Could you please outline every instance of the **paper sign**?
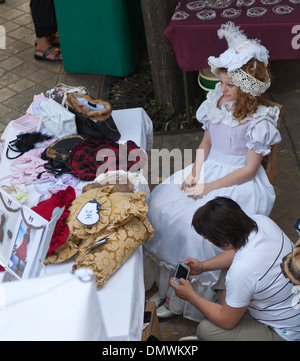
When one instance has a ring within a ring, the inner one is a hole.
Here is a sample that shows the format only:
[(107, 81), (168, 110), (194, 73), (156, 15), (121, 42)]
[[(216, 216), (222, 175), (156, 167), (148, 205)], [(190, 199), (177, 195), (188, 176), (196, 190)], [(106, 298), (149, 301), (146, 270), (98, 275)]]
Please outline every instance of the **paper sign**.
[(95, 199), (88, 202), (84, 205), (80, 211), (77, 216), (78, 221), (85, 225), (92, 225), (98, 222), (100, 218), (100, 217), (98, 213), (101, 205), (102, 204), (98, 203)]

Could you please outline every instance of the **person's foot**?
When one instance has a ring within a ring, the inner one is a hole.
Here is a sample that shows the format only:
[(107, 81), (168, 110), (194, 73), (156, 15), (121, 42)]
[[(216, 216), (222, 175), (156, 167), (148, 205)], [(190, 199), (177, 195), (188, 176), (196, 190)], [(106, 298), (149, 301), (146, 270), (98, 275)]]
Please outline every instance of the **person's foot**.
[(50, 46), (60, 48), (60, 42), (58, 33), (57, 33), (47, 37), (37, 38), (34, 43), (36, 48), (37, 47), (46, 49), (50, 47)]
[(38, 60), (57, 61), (61, 61), (62, 59), (61, 53), (59, 49), (58, 48), (50, 47), (49, 48), (44, 51), (45, 50), (40, 50), (36, 49), (34, 55), (34, 57)]
[(61, 61), (62, 59), (60, 48), (56, 47), (53, 46), (47, 37), (40, 37), (42, 38), (37, 38), (36, 43), (36, 48), (35, 53), (34, 55), (37, 60)]
[(50, 43), (53, 47), (57, 47), (60, 48), (60, 41), (58, 33), (57, 33), (55, 34), (54, 34), (47, 38)]
[(153, 302), (155, 303), (155, 307), (157, 308), (161, 306), (166, 300), (166, 298), (161, 298), (159, 294), (159, 291), (157, 292), (148, 299), (148, 301)]
[(175, 314), (169, 310), (167, 304), (165, 303), (156, 309), (158, 318), (170, 318), (175, 316)]

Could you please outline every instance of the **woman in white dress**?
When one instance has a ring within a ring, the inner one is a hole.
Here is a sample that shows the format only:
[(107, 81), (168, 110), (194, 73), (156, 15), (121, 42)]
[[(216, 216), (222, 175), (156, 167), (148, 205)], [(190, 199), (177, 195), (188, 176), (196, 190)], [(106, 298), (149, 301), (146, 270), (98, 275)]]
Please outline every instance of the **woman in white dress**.
[[(219, 76), (220, 80), (215, 89), (207, 94), (207, 99), (200, 106), (196, 115), (198, 120), (203, 123), (204, 135), (197, 152), (195, 162), (183, 170), (176, 173), (156, 187), (147, 200), (149, 206), (148, 217), (154, 229), (154, 237), (144, 245), (144, 253), (145, 285), (148, 290), (155, 282), (159, 290), (153, 299), (160, 300), (167, 298), (167, 302), (157, 309), (158, 317), (166, 317), (182, 313), (184, 317), (200, 322), (204, 316), (189, 303), (178, 298), (168, 283), (178, 262), (192, 256), (202, 261), (220, 253), (220, 249), (207, 241), (199, 242), (199, 236), (191, 225), (193, 215), (198, 208), (217, 196), (226, 196), (235, 200), (248, 215), (259, 214), (270, 215), (275, 199), (275, 193), (261, 164), (263, 156), (269, 154), (271, 146), (282, 141), (277, 128), (279, 108), (265, 106), (261, 95), (270, 87), (270, 77), (267, 69), (268, 51), (256, 40), (250, 40), (232, 23), (227, 23), (217, 32), (220, 38), (225, 36), (229, 47), (219, 58), (211, 57), (208, 60), (213, 72)], [(216, 296), (212, 289), (220, 273), (213, 271), (201, 275), (191, 283), (198, 294), (210, 300), (214, 300)]]

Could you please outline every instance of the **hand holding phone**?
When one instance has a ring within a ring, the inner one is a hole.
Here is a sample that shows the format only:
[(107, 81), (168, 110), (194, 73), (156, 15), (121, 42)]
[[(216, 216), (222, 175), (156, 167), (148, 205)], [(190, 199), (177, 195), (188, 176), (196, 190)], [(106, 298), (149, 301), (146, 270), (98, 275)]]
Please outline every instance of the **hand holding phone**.
[(173, 282), (178, 285), (182, 285), (181, 284), (179, 281), (180, 278), (182, 278), (186, 280), (188, 280), (189, 275), (190, 271), (190, 267), (183, 262), (181, 261), (182, 262), (178, 262), (175, 272), (174, 276), (173, 277)]

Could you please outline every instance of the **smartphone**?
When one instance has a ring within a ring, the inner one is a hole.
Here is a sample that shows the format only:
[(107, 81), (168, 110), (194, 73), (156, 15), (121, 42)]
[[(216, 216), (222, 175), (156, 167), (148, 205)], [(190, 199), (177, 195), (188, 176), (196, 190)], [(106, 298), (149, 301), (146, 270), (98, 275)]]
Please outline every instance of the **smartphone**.
[(178, 262), (173, 279), (173, 282), (176, 284), (180, 285), (179, 279), (182, 278), (183, 278), (186, 280), (188, 279), (190, 271), (190, 267), (183, 262)]

